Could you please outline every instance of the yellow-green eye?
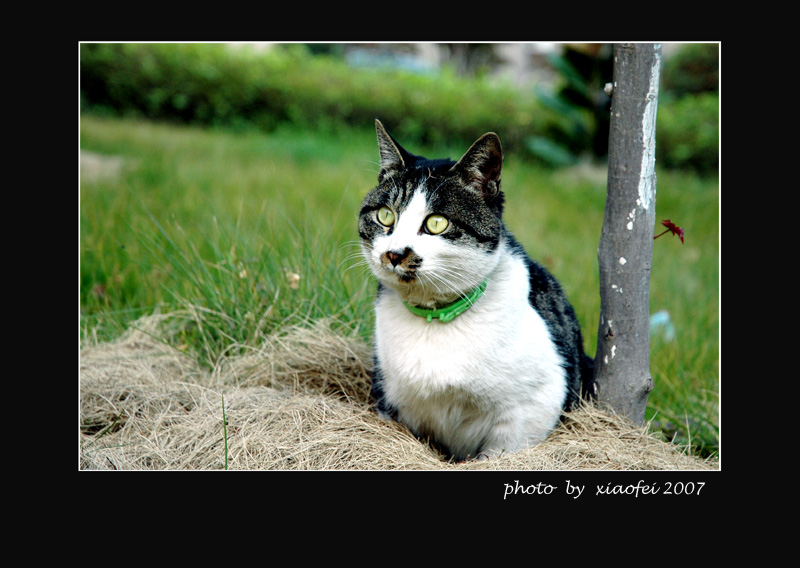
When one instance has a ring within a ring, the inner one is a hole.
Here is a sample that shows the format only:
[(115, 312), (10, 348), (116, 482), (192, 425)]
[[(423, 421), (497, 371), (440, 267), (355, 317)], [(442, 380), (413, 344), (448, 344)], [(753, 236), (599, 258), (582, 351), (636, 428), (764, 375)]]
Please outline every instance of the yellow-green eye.
[(392, 225), (395, 220), (395, 216), (393, 212), (390, 208), (384, 206), (379, 209), (377, 213), (377, 217), (380, 223), (387, 227)]
[(426, 223), (426, 228), (430, 234), (439, 234), (443, 232), (448, 226), (449, 222), (444, 216), (438, 215), (432, 215), (427, 218)]

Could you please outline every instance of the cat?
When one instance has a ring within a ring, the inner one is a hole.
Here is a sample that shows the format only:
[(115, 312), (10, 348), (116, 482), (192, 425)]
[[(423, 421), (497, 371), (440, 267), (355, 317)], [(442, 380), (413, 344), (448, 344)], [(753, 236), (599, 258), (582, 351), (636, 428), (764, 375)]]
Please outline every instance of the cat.
[(375, 123), (380, 156), (379, 184), (365, 195), (359, 213), (359, 231), (362, 254), (379, 283), (374, 305), (375, 317), (374, 365), (371, 389), (378, 415), (404, 423), (419, 439), (426, 439), (454, 461), (491, 459), (542, 442), (557, 424), (564, 410), (572, 410), (592, 376), (592, 360), (584, 353), (580, 328), (574, 311), (557, 281), (547, 270), (530, 259), (502, 221), (505, 196), (500, 189), (503, 154), (498, 134), (488, 133), (479, 138), (457, 162), (447, 159), (428, 159), (407, 152), (376, 119)]

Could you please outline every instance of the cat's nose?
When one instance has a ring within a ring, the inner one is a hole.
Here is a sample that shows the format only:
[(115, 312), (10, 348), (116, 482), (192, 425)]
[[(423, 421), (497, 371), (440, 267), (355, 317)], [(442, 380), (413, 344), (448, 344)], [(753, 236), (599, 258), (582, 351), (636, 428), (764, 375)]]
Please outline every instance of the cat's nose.
[(409, 250), (407, 247), (404, 251), (387, 251), (385, 254), (387, 258), (391, 263), (395, 267), (404, 259), (408, 256)]

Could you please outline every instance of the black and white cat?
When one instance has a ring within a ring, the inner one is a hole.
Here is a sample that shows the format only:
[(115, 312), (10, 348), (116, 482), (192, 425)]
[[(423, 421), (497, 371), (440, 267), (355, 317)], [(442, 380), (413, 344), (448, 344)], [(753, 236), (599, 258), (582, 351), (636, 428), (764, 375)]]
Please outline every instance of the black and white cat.
[(592, 360), (584, 354), (580, 329), (573, 309), (553, 275), (531, 260), (502, 223), (504, 196), (499, 189), (503, 157), (499, 137), (491, 132), (478, 139), (459, 161), (426, 159), (409, 153), (375, 120), (381, 160), (378, 185), (363, 198), (359, 222), (362, 251), (379, 284), (376, 298), (375, 363), (371, 386), (379, 415), (405, 423), (417, 437), (428, 439), (457, 460), (490, 458), (544, 441), (559, 420), (563, 409), (571, 409), (591, 376)]

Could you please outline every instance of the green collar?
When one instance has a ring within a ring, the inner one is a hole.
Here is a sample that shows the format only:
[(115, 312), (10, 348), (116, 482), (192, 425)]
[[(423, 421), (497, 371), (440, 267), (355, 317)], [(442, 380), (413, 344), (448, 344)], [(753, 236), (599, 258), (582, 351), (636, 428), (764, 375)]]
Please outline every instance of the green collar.
[(429, 309), (417, 307), (404, 302), (404, 305), (415, 315), (426, 318), (429, 323), (436, 317), (443, 323), (447, 323), (470, 308), (473, 304), (483, 293), (487, 285), (488, 280), (485, 280), (467, 296), (462, 298), (451, 304), (441, 308), (435, 309)]

